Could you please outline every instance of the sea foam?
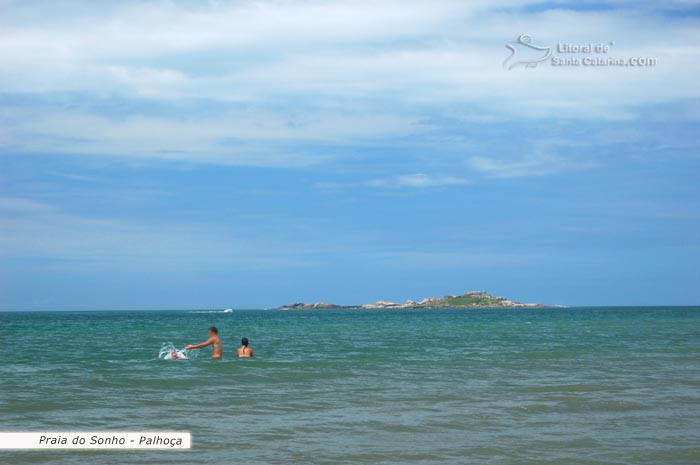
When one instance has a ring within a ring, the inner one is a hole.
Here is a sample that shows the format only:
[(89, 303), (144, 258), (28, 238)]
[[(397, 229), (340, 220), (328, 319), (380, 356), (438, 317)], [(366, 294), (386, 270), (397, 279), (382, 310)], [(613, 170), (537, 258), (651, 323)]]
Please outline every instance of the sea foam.
[[(177, 349), (172, 342), (164, 343), (159, 353), (158, 358), (162, 360), (185, 360), (190, 358), (187, 350), (183, 349)], [(173, 355), (176, 354), (176, 356)]]

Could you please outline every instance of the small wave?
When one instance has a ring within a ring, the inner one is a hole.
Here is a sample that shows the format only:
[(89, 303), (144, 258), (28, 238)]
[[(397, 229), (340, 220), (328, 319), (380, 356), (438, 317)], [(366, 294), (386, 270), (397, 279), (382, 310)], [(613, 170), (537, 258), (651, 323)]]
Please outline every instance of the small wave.
[(160, 350), (158, 357), (161, 360), (186, 360), (190, 358), (187, 350), (183, 349), (178, 349), (171, 343), (164, 343), (162, 348)]

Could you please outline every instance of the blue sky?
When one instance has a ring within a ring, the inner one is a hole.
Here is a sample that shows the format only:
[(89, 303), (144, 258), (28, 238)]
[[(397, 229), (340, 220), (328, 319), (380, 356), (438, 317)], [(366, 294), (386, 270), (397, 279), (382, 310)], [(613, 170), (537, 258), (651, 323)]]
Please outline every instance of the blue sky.
[[(115, 2), (108, 7), (92, 2), (0, 2), (0, 310), (270, 307), (292, 302), (321, 300), (344, 304), (422, 298), (482, 289), (517, 300), (572, 305), (696, 304), (700, 302), (700, 186), (700, 84), (700, 7), (698, 2), (358, 1), (261, 1), (224, 2)], [(507, 47), (525, 33), (537, 44), (612, 44), (607, 56), (655, 58), (655, 67), (555, 67), (549, 63), (504, 70)]]

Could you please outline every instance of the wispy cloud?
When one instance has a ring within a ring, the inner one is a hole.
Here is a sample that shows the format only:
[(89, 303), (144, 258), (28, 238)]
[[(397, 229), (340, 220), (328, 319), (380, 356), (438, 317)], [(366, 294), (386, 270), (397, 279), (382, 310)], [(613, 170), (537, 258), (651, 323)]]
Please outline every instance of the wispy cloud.
[(487, 176), (504, 178), (508, 178), (549, 175), (564, 171), (576, 170), (592, 168), (598, 165), (594, 162), (590, 161), (584, 161), (577, 158), (568, 160), (562, 156), (545, 155), (545, 156), (540, 155), (513, 159), (503, 159), (478, 156), (468, 158), (467, 165), (472, 169)]
[(0, 213), (29, 214), (50, 212), (56, 210), (53, 206), (42, 202), (20, 197), (10, 197), (6, 196), (4, 197), (0, 197)]
[[(5, 5), (0, 33), (0, 94), (17, 96), (3, 115), (0, 145), (5, 152), (77, 153), (87, 155), (172, 159), (212, 163), (265, 166), (315, 165), (335, 158), (317, 149), (323, 144), (347, 147), (424, 132), (419, 122), (436, 113), (461, 111), (472, 120), (520, 118), (638, 119), (638, 107), (700, 98), (700, 89), (694, 84), (700, 71), (700, 20), (695, 16), (653, 14), (650, 6), (624, 16), (614, 9), (578, 8), (563, 3), (549, 8), (536, 1), (465, 2), (446, 0), (433, 2), (384, 0), (327, 2), (307, 1), (213, 2), (187, 6), (170, 2), (121, 3), (104, 10), (88, 3), (65, 9), (45, 2), (35, 10), (20, 3)], [(504, 44), (526, 31), (543, 44), (614, 42), (618, 55), (656, 57), (659, 65), (652, 69), (585, 68), (559, 69), (545, 65), (525, 72), (505, 72), (500, 65), (507, 53)], [(246, 147), (221, 146), (222, 140), (241, 140)], [(60, 103), (53, 107), (25, 96), (37, 96)], [(675, 2), (673, 9), (692, 8), (691, 4)], [(627, 2), (613, 2), (626, 12)], [(104, 100), (125, 102), (110, 107)], [(290, 140), (307, 147), (289, 147)]]
[(18, 151), (114, 156), (141, 159), (164, 159), (236, 165), (263, 166), (302, 166), (322, 163), (334, 157), (333, 152), (313, 150), (315, 146), (344, 145), (357, 138), (366, 142), (381, 137), (394, 137), (411, 135), (424, 130), (416, 117), (391, 114), (360, 115), (316, 112), (305, 116), (287, 116), (268, 111), (227, 112), (216, 117), (194, 117), (182, 114), (175, 117), (133, 116), (125, 118), (112, 118), (88, 113), (59, 111), (51, 109), (40, 115), (18, 112), (1, 131), (8, 141), (6, 148)]
[(412, 174), (407, 174), (391, 176), (383, 178), (377, 178), (365, 181), (349, 182), (344, 182), (326, 181), (315, 183), (314, 187), (321, 189), (330, 190), (350, 188), (359, 188), (400, 189), (404, 188), (408, 189), (445, 187), (462, 185), (470, 183), (468, 179), (456, 176), (436, 175), (432, 175), (421, 173), (416, 173)]
[(466, 184), (468, 181), (464, 178), (452, 176), (429, 175), (422, 173), (402, 175), (387, 178), (370, 180), (366, 184), (372, 187), (397, 188), (416, 188), (439, 187), (459, 185)]

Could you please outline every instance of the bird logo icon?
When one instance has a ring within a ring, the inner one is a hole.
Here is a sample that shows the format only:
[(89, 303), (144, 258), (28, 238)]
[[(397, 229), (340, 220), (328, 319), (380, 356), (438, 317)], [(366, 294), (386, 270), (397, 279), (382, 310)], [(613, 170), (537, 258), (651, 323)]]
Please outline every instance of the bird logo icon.
[(504, 69), (510, 70), (520, 65), (523, 65), (528, 68), (535, 68), (537, 64), (550, 58), (552, 54), (552, 48), (533, 45), (531, 35), (523, 34), (518, 37), (517, 42), (508, 44), (505, 46), (512, 52), (506, 59), (503, 64)]

